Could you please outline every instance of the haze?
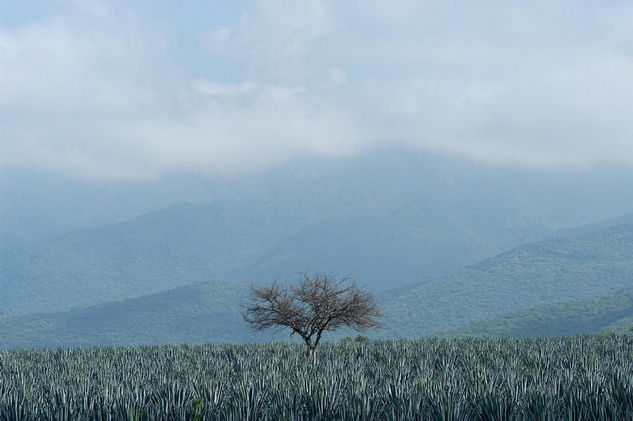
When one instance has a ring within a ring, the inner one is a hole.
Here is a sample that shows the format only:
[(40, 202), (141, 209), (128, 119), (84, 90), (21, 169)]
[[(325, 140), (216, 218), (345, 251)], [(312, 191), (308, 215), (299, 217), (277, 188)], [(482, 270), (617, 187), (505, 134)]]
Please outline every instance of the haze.
[(488, 162), (534, 167), (629, 165), (633, 162), (633, 120), (629, 115), (633, 105), (633, 44), (633, 6), (628, 2), (555, 1), (517, 2), (372, 1), (344, 2), (320, 0), (126, 2), (93, 0), (89, 1), (5, 1), (0, 6), (0, 165), (5, 168), (37, 169), (93, 179), (145, 179), (180, 171), (208, 174), (236, 173), (280, 165), (305, 156), (350, 156), (380, 146), (397, 144), (460, 155)]
[(41, 0), (37, 1), (0, 1), (0, 334), (4, 347), (30, 347), (245, 342), (289, 339), (282, 334), (253, 334), (239, 313), (250, 283), (293, 282), (302, 272), (347, 276), (376, 295), (387, 316), (384, 328), (370, 337), (415, 338), (431, 335), (549, 336), (601, 331), (626, 332), (633, 323), (633, 117), (633, 5), (623, 1), (334, 1), (330, 0), (206, 1)]

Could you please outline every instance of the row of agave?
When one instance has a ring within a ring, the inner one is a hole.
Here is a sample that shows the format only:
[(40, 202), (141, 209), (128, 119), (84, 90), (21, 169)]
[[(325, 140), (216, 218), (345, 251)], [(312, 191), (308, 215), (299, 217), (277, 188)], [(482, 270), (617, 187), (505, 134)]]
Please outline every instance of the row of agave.
[(200, 345), (34, 350), (0, 351), (0, 420), (329, 420), (333, 419), (350, 420), (558, 420), (633, 420), (633, 336), (622, 335), (613, 337), (579, 337), (524, 339), (436, 339), (335, 343), (324, 343), (314, 359), (306, 358), (300, 345), (282, 343), (258, 345)]

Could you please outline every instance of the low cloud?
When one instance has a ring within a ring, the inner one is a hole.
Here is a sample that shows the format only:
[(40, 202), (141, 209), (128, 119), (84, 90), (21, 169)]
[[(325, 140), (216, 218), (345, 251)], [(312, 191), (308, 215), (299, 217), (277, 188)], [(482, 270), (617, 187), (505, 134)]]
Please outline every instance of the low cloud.
[[(521, 3), (489, 2), (448, 6), (445, 2), (352, 2), (275, 0), (244, 3), (220, 21), (199, 17), (209, 12), (181, 2), (178, 16), (170, 19), (169, 10), (153, 15), (143, 8), (130, 9), (125, 3), (91, 1), (88, 8), (66, 4), (58, 12), (0, 25), (0, 165), (44, 168), (98, 178), (151, 178), (167, 171), (232, 172), (275, 165), (305, 155), (345, 156), (377, 145), (402, 144), (467, 156), (484, 161), (534, 166), (633, 164), (633, 121), (627, 111), (633, 108), (633, 85), (627, 82), (633, 72), (632, 28), (633, 9), (625, 3), (563, 2)], [(183, 32), (190, 20), (202, 21), (194, 30)]]

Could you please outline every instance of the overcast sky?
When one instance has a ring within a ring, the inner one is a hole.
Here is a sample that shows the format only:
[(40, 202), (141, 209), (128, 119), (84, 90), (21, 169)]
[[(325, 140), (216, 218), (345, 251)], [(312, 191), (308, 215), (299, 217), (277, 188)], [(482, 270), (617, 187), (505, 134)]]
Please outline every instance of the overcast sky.
[(464, 155), (480, 160), (530, 166), (633, 164), (633, 3), (626, 1), (402, 1), (280, 0), (262, 1), (186, 0), (156, 1), (42, 0), (38, 1), (0, 1), (0, 166), (48, 169), (89, 177), (124, 178), (153, 177), (174, 169), (210, 173), (239, 171), (270, 166), (306, 155), (338, 156), (354, 154), (377, 145), (400, 144)]

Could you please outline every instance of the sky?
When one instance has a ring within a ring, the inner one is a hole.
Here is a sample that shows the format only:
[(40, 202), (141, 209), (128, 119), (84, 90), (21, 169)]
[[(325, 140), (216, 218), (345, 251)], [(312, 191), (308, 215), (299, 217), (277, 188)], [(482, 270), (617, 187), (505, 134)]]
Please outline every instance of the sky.
[(0, 2), (0, 167), (33, 169), (65, 173), (84, 178), (147, 179), (178, 170), (205, 174), (232, 173), (270, 167), (306, 156), (347, 157), (372, 148), (396, 145), (454, 154), (486, 162), (535, 167), (633, 165), (633, 3), (624, 1), (409, 1), (271, 0), (267, 1), (191, 0), (124, 1), (120, 0), (29, 0)]

